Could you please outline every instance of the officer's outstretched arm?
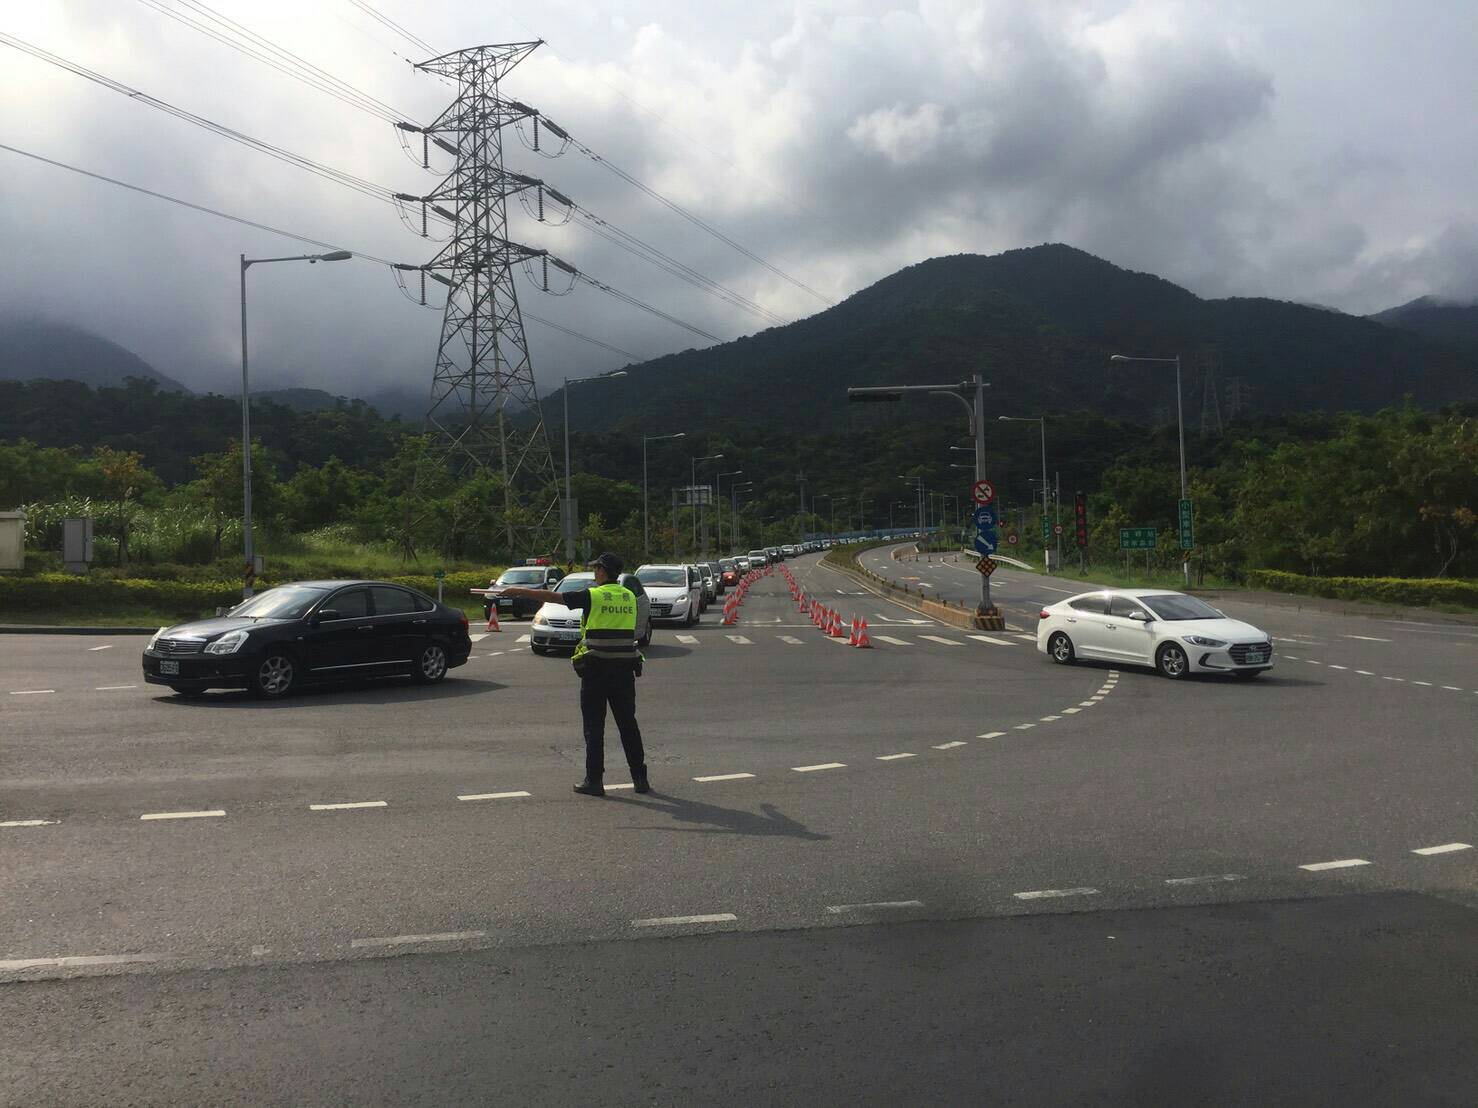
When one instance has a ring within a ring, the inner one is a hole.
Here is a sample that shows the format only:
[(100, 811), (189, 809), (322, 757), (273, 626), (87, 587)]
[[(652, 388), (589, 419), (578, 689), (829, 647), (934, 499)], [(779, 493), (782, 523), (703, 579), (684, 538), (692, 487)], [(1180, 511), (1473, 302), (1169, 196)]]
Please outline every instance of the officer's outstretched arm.
[(532, 589), (520, 587), (506, 587), (501, 591), (501, 595), (546, 603), (563, 604), (560, 594), (552, 590)]

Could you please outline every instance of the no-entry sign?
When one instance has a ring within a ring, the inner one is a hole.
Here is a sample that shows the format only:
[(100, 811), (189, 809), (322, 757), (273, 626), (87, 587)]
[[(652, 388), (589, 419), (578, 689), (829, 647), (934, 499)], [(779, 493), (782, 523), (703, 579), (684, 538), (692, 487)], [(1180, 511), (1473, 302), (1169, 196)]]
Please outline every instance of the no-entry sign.
[(989, 504), (995, 499), (996, 494), (993, 484), (986, 479), (976, 480), (972, 487), (972, 497), (975, 503), (982, 506)]

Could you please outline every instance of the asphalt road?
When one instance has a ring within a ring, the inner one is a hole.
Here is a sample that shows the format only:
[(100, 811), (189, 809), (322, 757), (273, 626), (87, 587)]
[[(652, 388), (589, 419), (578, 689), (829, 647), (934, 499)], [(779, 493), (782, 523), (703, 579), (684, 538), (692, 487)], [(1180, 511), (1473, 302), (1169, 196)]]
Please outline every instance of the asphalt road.
[[(434, 690), (397, 682), (310, 692), (270, 705), (230, 692), (185, 702), (140, 682), (137, 638), (9, 636), (0, 645), (0, 1021), (0, 1103), (593, 1101), (598, 1103), (983, 1101), (1469, 1103), (1473, 1089), (1478, 891), (1478, 681), (1469, 640), (1345, 616), (1234, 612), (1302, 645), (1257, 682), (1165, 681), (1146, 671), (1048, 664), (1020, 629), (981, 637), (928, 622), (806, 558), (791, 564), (806, 590), (869, 622), (874, 650), (831, 642), (800, 616), (778, 576), (753, 590), (736, 626), (658, 631), (638, 693), (655, 793), (593, 800), (569, 792), (583, 761), (569, 663), (530, 655), (519, 623), (476, 643), (473, 660)], [(1018, 629), (1060, 582), (1001, 571), (1001, 598)], [(976, 574), (934, 562), (921, 571), (964, 590)], [(607, 783), (628, 781), (612, 734)]]

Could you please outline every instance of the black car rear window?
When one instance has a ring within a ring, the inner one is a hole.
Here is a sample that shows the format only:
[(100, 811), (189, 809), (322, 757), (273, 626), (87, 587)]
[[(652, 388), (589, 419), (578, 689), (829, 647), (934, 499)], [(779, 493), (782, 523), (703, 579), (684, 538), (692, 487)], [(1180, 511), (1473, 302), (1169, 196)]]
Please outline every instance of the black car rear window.
[(405, 590), (399, 588), (380, 586), (371, 588), (375, 612), (377, 616), (413, 613), (416, 609), (415, 601), (411, 594)]
[(1097, 613), (1107, 613), (1107, 599), (1101, 595), (1089, 595), (1069, 601), (1072, 608), (1082, 611)]

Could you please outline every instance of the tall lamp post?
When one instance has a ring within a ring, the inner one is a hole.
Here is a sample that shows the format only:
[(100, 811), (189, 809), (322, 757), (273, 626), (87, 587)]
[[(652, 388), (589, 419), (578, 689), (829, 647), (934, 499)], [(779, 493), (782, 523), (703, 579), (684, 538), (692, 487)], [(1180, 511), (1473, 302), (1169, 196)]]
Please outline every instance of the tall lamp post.
[(898, 475), (898, 479), (917, 482), (916, 495), (916, 515), (918, 528), (922, 538), (926, 529), (924, 501), (925, 492), (922, 476)]
[(742, 475), (744, 471), (740, 469), (733, 471), (725, 471), (716, 475), (715, 482), (715, 497), (716, 519), (715, 528), (718, 545), (721, 551), (723, 543), (722, 531), (721, 494), (721, 483), (724, 476)]
[[(1179, 354), (1171, 358), (1159, 357), (1127, 356), (1116, 353), (1109, 358), (1112, 363), (1138, 363), (1171, 364), (1175, 365), (1177, 404), (1177, 419), (1179, 443), (1180, 498), (1183, 502), (1188, 499), (1182, 394), (1181, 358)], [(1188, 555), (1182, 559), (1185, 586), (1189, 589), (1191, 581)]]
[(715, 455), (695, 457), (691, 457), (690, 474), (690, 485), (691, 495), (695, 500), (693, 518), (693, 553), (698, 555), (698, 517), (700, 513), (701, 504), (696, 503), (696, 467), (699, 462), (724, 459), (724, 455), (720, 453)]
[(242, 369), (242, 401), (243, 513), (243, 541), (245, 568), (244, 573), (243, 598), (251, 597), (254, 591), (252, 583), (255, 572), (255, 560), (252, 528), (251, 447), (248, 363), (246, 277), (248, 268), (252, 265), (293, 261), (306, 261), (311, 264), (349, 260), (354, 256), (350, 252), (342, 250), (321, 254), (252, 259), (240, 254), (240, 290)]
[(575, 379), (563, 378), (562, 397), (563, 401), (565, 492), (565, 505), (563, 513), (565, 557), (567, 564), (573, 563), (575, 557), (576, 525), (572, 487), (571, 453), (570, 448), (570, 427), (568, 397), (571, 385), (593, 381), (610, 380), (627, 376), (626, 371), (619, 370), (589, 378)]
[(741, 483), (731, 482), (731, 541), (737, 555), (740, 549), (738, 530), (739, 510), (737, 502), (737, 496), (740, 491), (752, 490), (755, 486), (753, 480)]
[[(1043, 519), (1046, 520), (1049, 509), (1047, 500), (1048, 490), (1045, 439), (1045, 417), (1021, 417), (999, 416), (997, 421), (1006, 422), (1036, 422), (1040, 425), (1041, 437), (1041, 477), (1043, 497)], [(1048, 542), (1044, 537), (1044, 567), (1048, 560), (1047, 552), (1048, 548)]]
[(644, 536), (644, 560), (651, 561), (649, 523), (647, 443), (654, 441), (660, 441), (686, 437), (684, 432), (652, 436), (644, 436), (642, 441), (643, 461), (643, 514)]

